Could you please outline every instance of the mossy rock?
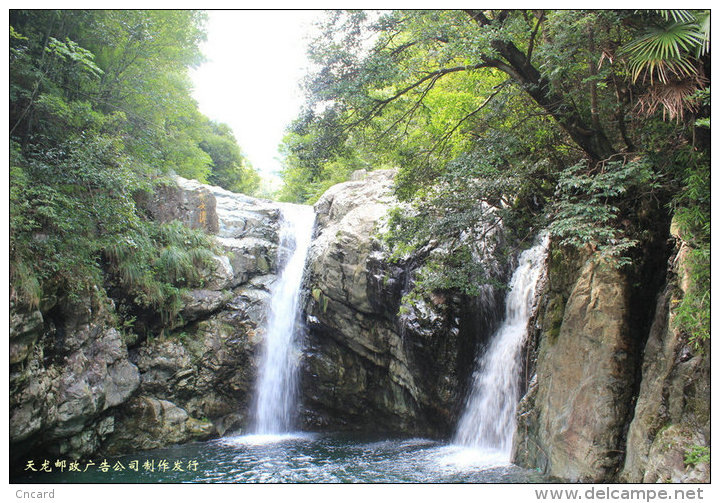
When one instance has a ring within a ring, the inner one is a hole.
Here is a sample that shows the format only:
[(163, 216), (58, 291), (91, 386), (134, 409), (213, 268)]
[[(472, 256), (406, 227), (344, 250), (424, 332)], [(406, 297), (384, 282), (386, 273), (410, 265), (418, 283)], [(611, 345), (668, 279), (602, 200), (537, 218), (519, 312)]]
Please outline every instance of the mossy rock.
[(566, 299), (559, 295), (553, 295), (547, 305), (543, 322), (543, 329), (550, 342), (556, 340), (560, 332), (562, 325), (565, 309)]

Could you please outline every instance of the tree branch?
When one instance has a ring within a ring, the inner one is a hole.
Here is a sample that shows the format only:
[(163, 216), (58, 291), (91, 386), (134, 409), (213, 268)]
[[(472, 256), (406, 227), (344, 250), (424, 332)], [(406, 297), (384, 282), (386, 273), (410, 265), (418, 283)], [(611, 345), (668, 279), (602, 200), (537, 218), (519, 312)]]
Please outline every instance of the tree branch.
[[(490, 42), (491, 47), (506, 61), (494, 67), (506, 73), (516, 80), (538, 105), (550, 113), (563, 129), (569, 134), (572, 139), (586, 154), (589, 158), (597, 162), (607, 158), (617, 153), (602, 129), (593, 128), (588, 126), (576, 109), (568, 106), (568, 97), (560, 94), (552, 89), (548, 80), (531, 64), (526, 54), (519, 50), (512, 41), (500, 38), (496, 38)], [(466, 12), (482, 29), (494, 23), (479, 10), (467, 10)], [(499, 15), (498, 21), (502, 20)]]
[(430, 72), (418, 80), (402, 89), (390, 97), (380, 100), (376, 100), (369, 112), (348, 126), (353, 127), (374, 117), (378, 116), (385, 106), (418, 87), (432, 78), (431, 86), (441, 77), (451, 73), (466, 71), (470, 71), (495, 66), (487, 62), (483, 62), (475, 65), (461, 66), (442, 69)]
[(531, 61), (532, 53), (534, 49), (535, 41), (538, 32), (541, 24), (544, 20), (545, 16), (545, 11), (541, 9), (539, 18), (533, 31), (530, 38), (529, 45), (526, 57), (526, 61), (527, 60), (529, 64)]
[(481, 105), (458, 121), (451, 130), (443, 135), (431, 148), (428, 153), (428, 155), (434, 151), (438, 145), (450, 138), (455, 132), (464, 122), (487, 106), (494, 97), (502, 91), (509, 81), (507, 80), (493, 87), (494, 92), (489, 95)]
[(435, 76), (429, 83), (422, 92), (420, 96), (413, 105), (413, 106), (404, 113), (387, 128), (382, 132), (380, 136), (382, 137), (388, 134), (394, 127), (407, 118), (411, 118), (420, 106), (428, 92), (433, 88), (440, 76)]

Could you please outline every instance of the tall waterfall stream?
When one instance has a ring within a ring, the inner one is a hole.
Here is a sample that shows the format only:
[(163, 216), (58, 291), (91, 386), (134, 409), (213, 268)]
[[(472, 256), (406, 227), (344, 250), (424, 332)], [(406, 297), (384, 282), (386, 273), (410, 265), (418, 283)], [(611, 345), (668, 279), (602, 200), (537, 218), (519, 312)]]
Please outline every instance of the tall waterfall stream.
[(521, 351), (525, 341), (537, 286), (543, 272), (548, 242), (548, 237), (543, 237), (540, 243), (522, 253), (518, 260), (518, 266), (513, 275), (506, 298), (505, 317), (500, 327), (490, 340), (489, 346), (479, 359), (473, 376), (472, 389), (467, 402), (465, 411), (459, 422), (454, 441), (459, 444), (482, 449), (494, 449), (506, 456), (509, 462), (515, 428), (515, 416), (519, 395), (518, 383), (521, 360)]
[(259, 366), (259, 377), (256, 392), (254, 434), (279, 434), (289, 432), (292, 426), (292, 415), (296, 394), (297, 355), (296, 342), (296, 326), (298, 322), (298, 303), (306, 258), (310, 246), (315, 215), (311, 206), (288, 205), (283, 207), (280, 234), (280, 250), (288, 250), (289, 256), (282, 272), (273, 289), (264, 346)]

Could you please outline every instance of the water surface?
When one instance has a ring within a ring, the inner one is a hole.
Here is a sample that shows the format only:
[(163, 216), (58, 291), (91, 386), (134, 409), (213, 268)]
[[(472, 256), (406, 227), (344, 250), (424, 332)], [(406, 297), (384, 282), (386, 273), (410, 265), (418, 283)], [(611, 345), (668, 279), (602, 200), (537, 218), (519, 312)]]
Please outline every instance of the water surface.
[[(426, 439), (359, 440), (345, 435), (302, 434), (254, 435), (223, 438), (207, 442), (188, 444), (116, 458), (107, 458), (108, 469), (104, 472), (98, 468), (104, 459), (92, 460), (95, 464), (83, 472), (61, 472), (56, 468), (50, 473), (23, 472), (12, 477), (12, 482), (71, 483), (175, 483), (194, 482), (217, 483), (439, 483), (471, 482), (476, 483), (507, 483), (542, 482), (546, 480), (542, 475), (507, 463), (505, 453), (498, 451), (474, 449)], [(155, 472), (143, 469), (143, 463), (154, 461)], [(128, 469), (133, 460), (138, 462), (138, 472)], [(159, 467), (163, 460), (167, 462), (167, 469), (163, 471)], [(125, 470), (114, 470), (118, 461)], [(39, 467), (43, 460), (35, 460), (35, 466)], [(85, 463), (80, 463), (80, 470), (85, 469)]]

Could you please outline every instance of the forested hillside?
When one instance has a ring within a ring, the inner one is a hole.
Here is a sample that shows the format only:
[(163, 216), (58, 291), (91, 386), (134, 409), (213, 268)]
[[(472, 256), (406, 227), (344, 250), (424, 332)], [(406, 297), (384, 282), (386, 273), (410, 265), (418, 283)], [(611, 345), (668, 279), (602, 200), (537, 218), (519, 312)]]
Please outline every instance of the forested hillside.
[(207, 256), (208, 240), (179, 226), (160, 226), (147, 220), (135, 201), (138, 195), (168, 181), (167, 175), (172, 173), (249, 194), (259, 185), (259, 175), (249, 166), (229, 128), (203, 117), (192, 98), (188, 69), (203, 62), (198, 44), (204, 39), (204, 14), (191, 11), (16, 11), (10, 12), (10, 230), (11, 299), (36, 307), (43, 297), (74, 295), (94, 288), (101, 297), (104, 288), (123, 287), (135, 305), (160, 310), (166, 317), (176, 314), (179, 288), (193, 284), (196, 268)]

